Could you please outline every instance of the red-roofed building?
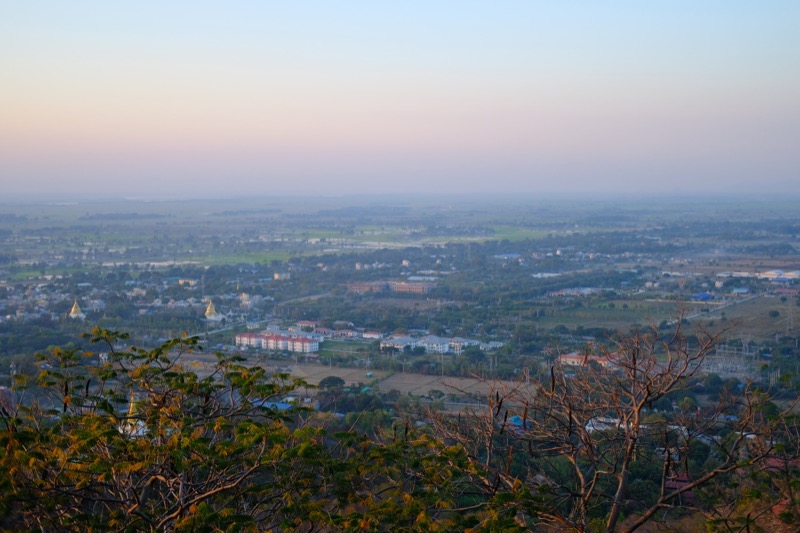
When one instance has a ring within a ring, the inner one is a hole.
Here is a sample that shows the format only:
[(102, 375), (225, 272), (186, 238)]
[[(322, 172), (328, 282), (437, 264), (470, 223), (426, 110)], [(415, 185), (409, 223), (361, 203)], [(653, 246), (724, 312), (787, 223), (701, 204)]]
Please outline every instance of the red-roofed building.
[[(673, 478), (670, 478), (665, 481), (665, 488), (668, 493), (682, 488), (690, 484), (687, 474), (680, 474)], [(684, 491), (671, 502), (681, 505), (693, 505), (695, 502), (695, 494), (694, 494), (691, 489)]]

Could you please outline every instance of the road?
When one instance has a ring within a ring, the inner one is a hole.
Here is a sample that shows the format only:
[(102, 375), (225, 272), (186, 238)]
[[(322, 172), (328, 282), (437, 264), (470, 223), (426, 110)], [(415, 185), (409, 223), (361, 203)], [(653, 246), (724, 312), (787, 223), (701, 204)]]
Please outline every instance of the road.
[(715, 307), (706, 311), (700, 311), (691, 315), (688, 315), (684, 318), (690, 319), (698, 317), (704, 315), (710, 315), (717, 312), (730, 307), (750, 301), (762, 297), (762, 295), (758, 294), (743, 299), (731, 300), (721, 305)]

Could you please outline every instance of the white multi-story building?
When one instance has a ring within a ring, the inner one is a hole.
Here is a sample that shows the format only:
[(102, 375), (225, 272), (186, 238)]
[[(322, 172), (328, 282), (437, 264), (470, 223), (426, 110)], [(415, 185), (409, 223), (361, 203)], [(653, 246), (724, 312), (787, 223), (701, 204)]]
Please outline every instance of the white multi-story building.
[(502, 347), (504, 343), (494, 342), (487, 344), (483, 344), (479, 341), (460, 337), (448, 338), (441, 337), (434, 335), (428, 335), (419, 339), (405, 335), (392, 335), (381, 341), (380, 346), (382, 350), (388, 347), (394, 348), (401, 351), (407, 349), (412, 350), (417, 347), (423, 347), (428, 354), (434, 353), (439, 354), (452, 353), (456, 355), (460, 355), (465, 347), (472, 346), (479, 346), (482, 350), (489, 351)]
[(450, 339), (440, 337), (433, 335), (428, 335), (419, 340), (419, 345), (425, 348), (426, 353), (437, 353), (441, 354), (450, 352)]
[(317, 339), (304, 336), (293, 336), (270, 333), (241, 333), (236, 335), (235, 340), (236, 346), (258, 347), (263, 349), (272, 350), (276, 350), (304, 353), (312, 353), (319, 350), (319, 342)]

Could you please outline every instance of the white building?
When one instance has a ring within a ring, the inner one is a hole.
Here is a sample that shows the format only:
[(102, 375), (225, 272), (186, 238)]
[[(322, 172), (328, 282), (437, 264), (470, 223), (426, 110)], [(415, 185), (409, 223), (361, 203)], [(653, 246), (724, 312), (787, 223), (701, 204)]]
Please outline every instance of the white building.
[(300, 353), (312, 353), (319, 350), (319, 342), (317, 339), (305, 336), (293, 335), (285, 335), (273, 333), (241, 333), (236, 335), (235, 340), (235, 345), (243, 347), (255, 347), (269, 350), (297, 352)]
[(426, 353), (437, 353), (441, 354), (450, 352), (450, 339), (440, 337), (433, 335), (428, 335), (419, 340), (419, 345), (425, 348)]

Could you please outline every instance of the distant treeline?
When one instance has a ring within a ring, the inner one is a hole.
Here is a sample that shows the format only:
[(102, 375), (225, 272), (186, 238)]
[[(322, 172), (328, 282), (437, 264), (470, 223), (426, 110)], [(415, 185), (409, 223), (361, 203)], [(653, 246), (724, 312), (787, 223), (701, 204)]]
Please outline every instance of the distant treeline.
[(27, 216), (10, 213), (0, 213), (0, 222), (23, 222), (29, 220)]
[(163, 214), (150, 214), (144, 215), (137, 213), (94, 213), (81, 216), (79, 220), (122, 220), (145, 219), (163, 219), (168, 217)]

